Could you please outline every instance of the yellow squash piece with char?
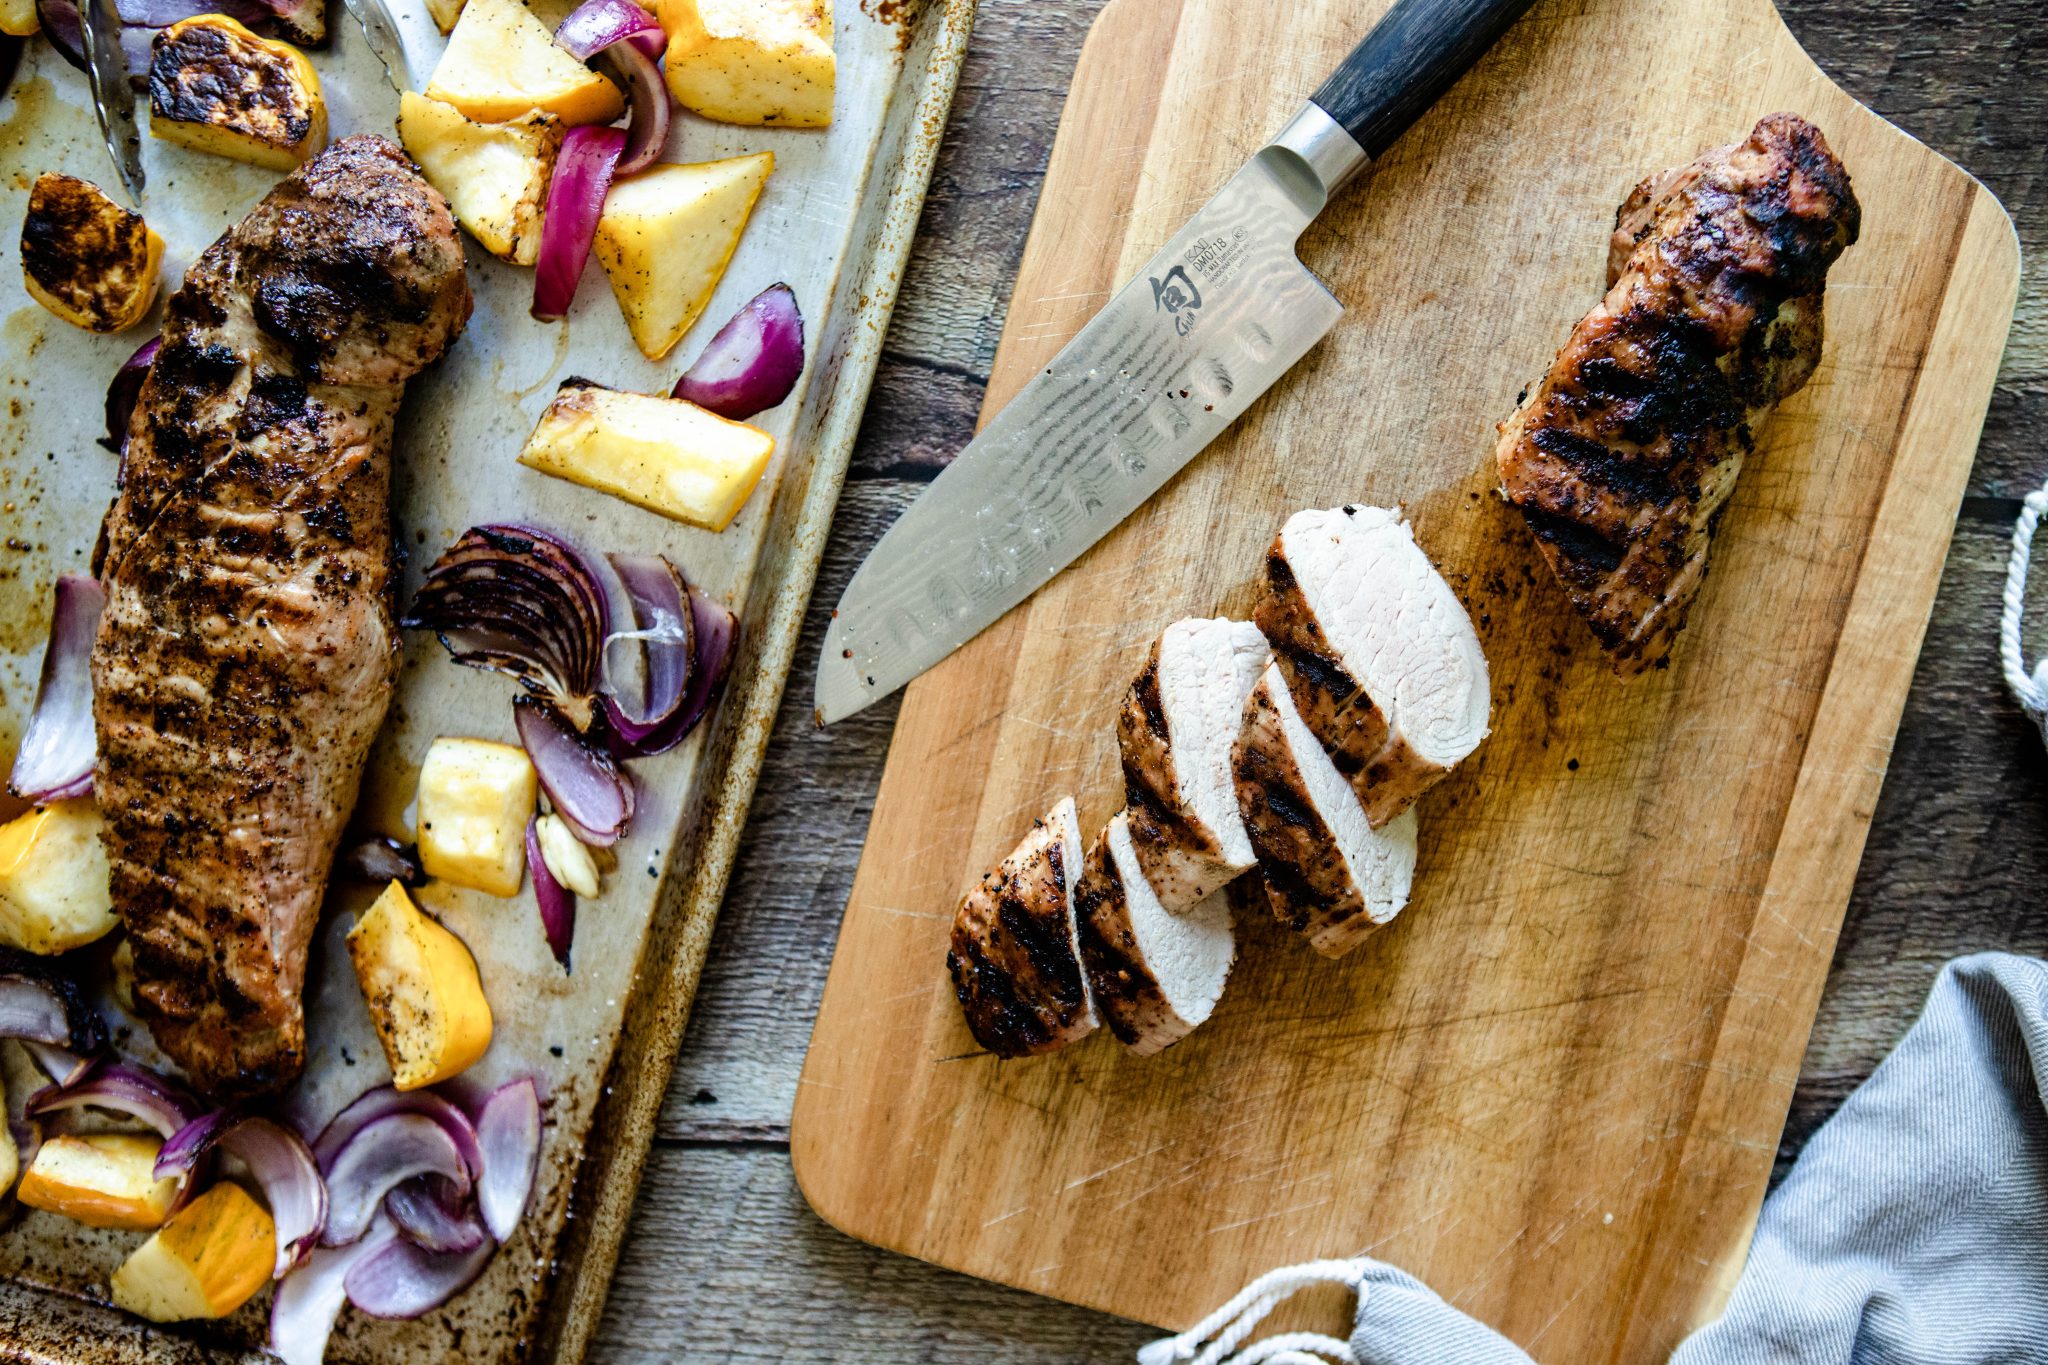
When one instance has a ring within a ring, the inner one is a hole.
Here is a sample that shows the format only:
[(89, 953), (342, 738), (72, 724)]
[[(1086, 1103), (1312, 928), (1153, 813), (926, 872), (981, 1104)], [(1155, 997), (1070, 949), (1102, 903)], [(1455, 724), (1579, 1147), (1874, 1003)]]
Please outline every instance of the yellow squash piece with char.
[(131, 1253), (110, 1279), (114, 1305), (157, 1323), (220, 1319), (234, 1312), (270, 1280), (276, 1259), (274, 1222), (270, 1214), (239, 1186), (222, 1180), (196, 1197)]
[(118, 1133), (82, 1135), (57, 1134), (41, 1143), (16, 1193), (23, 1205), (56, 1213), (92, 1227), (148, 1230), (160, 1227), (168, 1216), (177, 1185), (176, 1179), (157, 1179), (153, 1171), (162, 1143), (155, 1136)]
[(116, 204), (91, 182), (58, 173), (44, 173), (33, 183), (22, 227), (20, 250), (25, 287), (30, 296), (56, 316), (86, 330), (105, 333), (121, 331), (143, 320), (155, 298), (164, 247), (160, 237), (140, 216)]
[(397, 127), (402, 143), (434, 187), (446, 197), (457, 220), (494, 256), (518, 265), (531, 266), (537, 260), (546, 190), (567, 129), (553, 114), (534, 112), (508, 122), (488, 123), (472, 120), (452, 105), (407, 91), (402, 97)]
[(655, 512), (716, 532), (725, 529), (758, 484), (773, 452), (774, 438), (754, 427), (725, 419), (685, 400), (613, 391), (571, 382), (558, 391), (519, 458), (527, 466), (623, 498)]
[(494, 741), (442, 736), (430, 745), (420, 771), (417, 806), (418, 844), (422, 865), (427, 875), (500, 897), (515, 896), (523, 883), (526, 829), (537, 803), (538, 777), (524, 749)]
[(80, 797), (35, 808), (0, 827), (0, 943), (38, 954), (64, 953), (101, 939), (119, 924), (109, 893), (109, 868), (100, 837), (101, 817), (94, 800)]
[(728, 265), (775, 161), (767, 152), (707, 163), (659, 165), (613, 184), (605, 200), (593, 244), (638, 347), (650, 359), (660, 359), (672, 349), (702, 313)]
[(810, 128), (825, 127), (831, 122), (836, 78), (832, 0), (660, 0), (659, 18), (670, 40), (666, 55), (666, 79), (678, 103), (704, 116), (729, 123)]
[(346, 936), (357, 977), (399, 1091), (412, 1090), (453, 1078), (480, 1058), (490, 1045), (493, 1028), (492, 1013), (483, 991), (474, 957), (459, 938), (417, 908), (403, 886), (394, 880)]
[(12, 36), (29, 36), (39, 32), (39, 22), (33, 0), (0, 0), (0, 32)]
[(178, 21), (157, 33), (149, 72), (151, 135), (196, 150), (279, 171), (292, 171), (326, 147), (328, 127), (327, 109), (319, 78), (304, 53), (288, 44), (260, 37), (232, 18), (218, 14), (204, 14)]
[(453, 105), (469, 118), (486, 122), (509, 121), (533, 112), (549, 113), (572, 125), (610, 122), (624, 112), (624, 98), (617, 86), (554, 44), (551, 30), (519, 0), (467, 0), (426, 89), (425, 96)]

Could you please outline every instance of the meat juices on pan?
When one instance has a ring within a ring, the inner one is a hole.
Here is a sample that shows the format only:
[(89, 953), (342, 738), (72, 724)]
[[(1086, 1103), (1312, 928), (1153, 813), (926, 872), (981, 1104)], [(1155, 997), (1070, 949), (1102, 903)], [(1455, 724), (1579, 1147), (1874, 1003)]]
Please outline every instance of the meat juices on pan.
[(946, 961), (957, 998), (976, 1041), (998, 1056), (1017, 1057), (1053, 1051), (1088, 1034), (1096, 1026), (1097, 1017), (1080, 960), (1075, 895), (1084, 857), (1075, 802), (1068, 796), (1035, 824), (1022, 842), (964, 898), (956, 912)]
[(342, 141), (290, 176), (199, 258), (168, 303), (162, 346), (134, 410), (118, 496), (107, 517), (95, 566), (109, 597), (92, 656), (98, 758), (95, 772), (114, 900), (134, 947), (136, 1005), (162, 1047), (210, 1097), (229, 1099), (272, 1093), (298, 1076), (306, 1055), (302, 996), (307, 954), (336, 846), (355, 802), (363, 764), (391, 697), (396, 669), (389, 490), (392, 429), (405, 381), (444, 354), (472, 307), (459, 238), (447, 204), (391, 142), (364, 135)]
[(1847, 173), (1818, 130), (1797, 115), (1780, 112), (1761, 120), (1746, 140), (1643, 182), (1618, 213), (1607, 296), (1576, 326), (1549, 373), (1501, 428), (1496, 454), (1503, 496), (1520, 509), (1550, 567), (1622, 677), (1664, 665), (1705, 573), (1712, 531), (1765, 416), (1810, 379), (1822, 351), (1824, 290), (1829, 269), (1860, 233), (1860, 209)]
[(1162, 634), (1120, 708), (1117, 725), (1132, 845), (1153, 891), (1171, 913), (1188, 910), (1253, 866), (1256, 858), (1236, 806), (1230, 758), (1245, 701), (1271, 655), (1263, 635), (1250, 623), (1220, 619), (1177, 621)]

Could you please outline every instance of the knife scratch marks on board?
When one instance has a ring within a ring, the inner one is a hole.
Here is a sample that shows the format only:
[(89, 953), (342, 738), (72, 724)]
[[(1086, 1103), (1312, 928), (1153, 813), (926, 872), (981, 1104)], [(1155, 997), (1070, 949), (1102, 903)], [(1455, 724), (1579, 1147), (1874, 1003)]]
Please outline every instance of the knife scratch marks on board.
[(986, 1221), (980, 1226), (985, 1230), (1028, 1212), (1033, 1206), (1028, 1203), (1024, 1205)]
[(1178, 1145), (1178, 1139), (1174, 1139), (1116, 1162), (1092, 1173), (1068, 1182), (1062, 1189), (1062, 1193), (1090, 1183), (1126, 1166), (1158, 1154)]
[(1229, 1222), (1206, 1229), (1202, 1235), (1213, 1236), (1221, 1233), (1324, 1206), (1333, 1202), (1333, 1195), (1318, 1200), (1269, 1211), (1246, 1218)]
[(871, 912), (907, 918), (945, 921), (951, 919), (949, 915), (931, 911), (922, 911), (896, 906), (878, 905), (870, 907)]

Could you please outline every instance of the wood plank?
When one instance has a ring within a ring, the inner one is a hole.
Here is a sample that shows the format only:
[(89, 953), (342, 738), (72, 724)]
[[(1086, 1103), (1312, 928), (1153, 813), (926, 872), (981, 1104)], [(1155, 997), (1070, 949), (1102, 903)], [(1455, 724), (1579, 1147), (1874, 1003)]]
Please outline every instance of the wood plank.
[[(1309, 246), (1354, 318), (1222, 447), (1033, 604), (909, 693), (841, 949), (848, 997), (829, 986), (818, 1036), (862, 1043), (812, 1060), (797, 1105), (797, 1168), (828, 1215), (868, 1237), (1049, 1292), (1179, 1322), (1289, 1252), (1375, 1241), (1546, 1350), (1593, 1349), (1620, 1308), (1631, 1356), (1659, 1349), (1705, 1300), (1644, 1255), (1653, 1244), (1725, 1261), (1759, 1193), (1806, 1015), (1727, 1008), (1756, 927), (1785, 918), (1801, 933), (1785, 972), (1818, 983), (1862, 830), (1808, 828), (1794, 797), (1802, 778), (1848, 756), (1807, 751), (1835, 723), (1826, 698), (1902, 695), (1911, 657), (1865, 658), (1855, 581), (1868, 553), (1906, 562), (1904, 597), (1878, 595), (1924, 619), (1989, 372), (1989, 356), (1960, 359), (1963, 422), (1931, 420), (1913, 385), (1945, 296), (2002, 322), (2010, 291), (1951, 273), (1972, 185), (1847, 104), (1782, 36), (1631, 11), (1646, 34), (1671, 35), (1655, 80), (1616, 80), (1618, 40), (1564, 30), (1613, 18), (1599, 6), (1539, 11), (1509, 84), (1484, 72), (1379, 169), (1373, 192)], [(952, 897), (1062, 785), (1080, 788), (1091, 819), (1109, 812), (1110, 746), (1073, 717), (1106, 714), (1150, 632), (1174, 616), (1230, 603), (1285, 510), (1357, 496), (1407, 498), (1427, 545), (1492, 596), (1481, 612), (1502, 700), (1495, 741), (1423, 814), (1436, 830), (1421, 880), (1440, 889), (1337, 980), (1259, 948), (1212, 1028), (1146, 1070), (1098, 1046), (1027, 1068), (941, 1062), (969, 1049), (935, 966)], [(1583, 656), (1552, 664), (1563, 631), (1487, 502), (1473, 453), (1519, 381), (1592, 297), (1602, 219), (1634, 176), (1739, 132), (1755, 114), (1788, 103), (1816, 114), (1856, 171), (1872, 224), (1833, 297), (1830, 370), (1780, 416), (1730, 518), (1682, 668), (1624, 696)], [(1155, 128), (1123, 237), (1103, 249), (1126, 270), (1282, 110), (1291, 78), (1335, 59), (1313, 6), (1260, 20), (1270, 51), (1186, 27), (1172, 60), (1135, 59), (1161, 76), (1165, 108), (1203, 107), (1208, 120)], [(1940, 496), (1884, 502), (1892, 449), (1921, 421), (1942, 429)], [(1765, 897), (1779, 843), (1831, 848), (1834, 863)], [(1533, 105), (1535, 91), (1627, 91), (1601, 120)], [(1337, 431), (1399, 432), (1399, 453), (1317, 461)], [(1560, 198), (1583, 209), (1502, 256), (1490, 224), (1539, 224)], [(1351, 238), (1441, 244), (1416, 261), (1340, 252)], [(1687, 1165), (1667, 1137), (1696, 1130), (1742, 1137)], [(1573, 156), (1489, 142), (1570, 127)], [(1736, 700), (1760, 676), (1773, 682), (1762, 712), (1737, 716)], [(1105, 1247), (1159, 1246), (1120, 1279)], [(1753, 1084), (1723, 1085), (1713, 1069), (1729, 1047)], [(1645, 835), (1595, 850), (1586, 868), (1585, 830)], [(1567, 166), (1539, 187), (1499, 167)], [(1461, 296), (1495, 300), (1484, 316), (1447, 308)], [(1369, 390), (1315, 380), (1374, 373)], [(1680, 111), (1657, 105), (1677, 87), (1693, 96)], [(1478, 959), (1488, 973), (1430, 971)]]

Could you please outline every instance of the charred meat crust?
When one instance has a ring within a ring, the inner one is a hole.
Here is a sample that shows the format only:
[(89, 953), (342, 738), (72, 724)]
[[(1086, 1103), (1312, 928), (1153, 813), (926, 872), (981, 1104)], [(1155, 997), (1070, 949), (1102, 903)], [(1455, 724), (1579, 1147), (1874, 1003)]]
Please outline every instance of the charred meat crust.
[[(1286, 558), (1281, 537), (1276, 537), (1266, 556), (1267, 589), (1254, 609), (1254, 621), (1270, 643), (1297, 709), (1312, 732), (1320, 738), (1334, 765), (1366, 801), (1379, 775), (1374, 762), (1387, 748), (1391, 730), (1386, 715), (1343, 664), (1322, 629)], [(1372, 819), (1377, 825), (1387, 817), (1379, 814)]]
[(1181, 803), (1171, 737), (1160, 693), (1161, 644), (1156, 641), (1147, 662), (1127, 693), (1118, 712), (1117, 727), (1131, 841), (1142, 867), (1165, 897), (1177, 903), (1201, 898), (1174, 893), (1184, 882), (1204, 890), (1224, 855), (1212, 832), (1188, 819)]
[(1644, 181), (1617, 213), (1607, 297), (1575, 329), (1549, 374), (1502, 429), (1497, 454), (1504, 497), (1521, 509), (1546, 560), (1623, 677), (1663, 664), (1705, 572), (1712, 530), (1765, 416), (1810, 379), (1823, 347), (1823, 292), (1829, 268), (1858, 237), (1861, 213), (1847, 173), (1816, 128), (1794, 114), (1771, 114), (1744, 141)]
[(1124, 887), (1110, 850), (1107, 828), (1091, 844), (1075, 894), (1082, 957), (1097, 1009), (1114, 1036), (1124, 1045), (1152, 1053), (1162, 1049), (1191, 1031), (1169, 1004), (1137, 948)]
[[(305, 1060), (302, 980), (329, 867), (396, 677), (388, 450), (403, 380), (444, 352), (467, 317), (470, 297), (448, 206), (389, 143), (368, 136), (345, 141), (287, 180), (199, 259), (169, 303), (162, 348), (137, 401), (119, 495), (108, 515), (99, 572), (109, 596), (92, 659), (99, 758), (94, 781), (103, 809), (113, 897), (134, 946), (137, 1007), (161, 1045), (207, 1094), (226, 1100), (270, 1092), (292, 1081)], [(286, 271), (317, 278), (340, 270), (360, 289), (415, 301), (418, 321), (392, 326), (389, 305), (325, 319), (328, 341), (312, 353), (279, 342), (257, 306), (262, 283)]]
[(1016, 1057), (1056, 1050), (1086, 1030), (1088, 1002), (1080, 964), (1075, 958), (1068, 917), (1068, 879), (1077, 869), (1067, 869), (1058, 830), (1041, 818), (1020, 848), (964, 899), (956, 915), (946, 962), (957, 997), (975, 1040), (997, 1056)]
[(1330, 829), (1318, 813), (1294, 758), (1268, 680), (1262, 680), (1247, 704), (1243, 727), (1232, 755), (1240, 811), (1258, 857), (1274, 919), (1296, 933), (1312, 936), (1361, 916), (1366, 908)]

